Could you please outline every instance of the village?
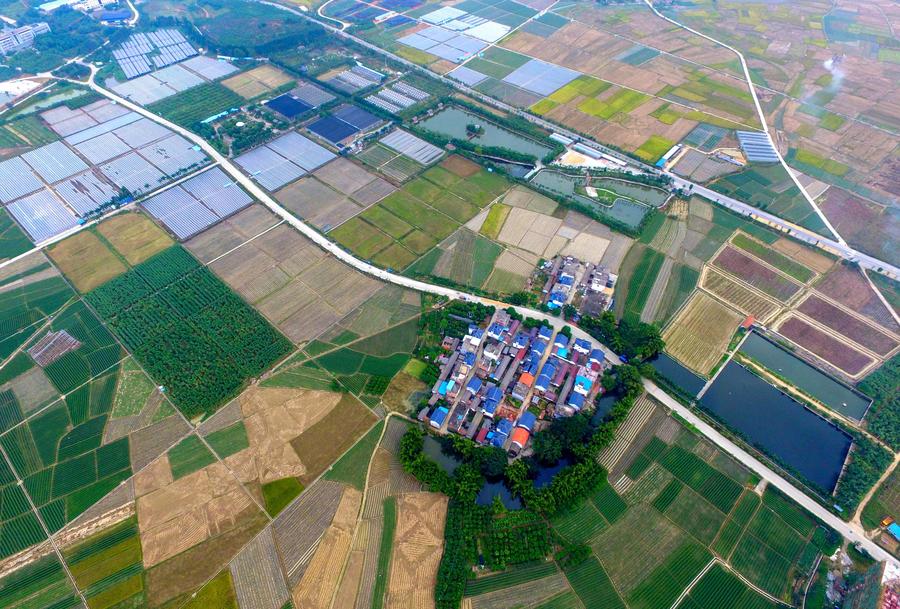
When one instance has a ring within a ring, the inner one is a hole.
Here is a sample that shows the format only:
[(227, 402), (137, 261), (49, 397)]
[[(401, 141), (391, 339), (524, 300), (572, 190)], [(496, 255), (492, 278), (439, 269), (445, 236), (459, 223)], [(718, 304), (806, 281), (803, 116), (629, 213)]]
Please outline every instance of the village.
[(599, 380), (611, 364), (605, 360), (604, 352), (585, 339), (573, 339), (567, 326), (554, 335), (552, 328), (529, 319), (521, 319), (509, 310), (498, 310), (480, 324), (471, 321), (463, 337), (445, 336), (441, 344), (442, 352), (437, 361), (440, 373), (432, 389), (427, 408), (420, 411), (418, 418), (439, 433), (456, 433), (483, 444), (505, 449), (511, 458), (530, 455), (530, 437), (555, 418), (569, 416), (588, 408), (603, 390)]

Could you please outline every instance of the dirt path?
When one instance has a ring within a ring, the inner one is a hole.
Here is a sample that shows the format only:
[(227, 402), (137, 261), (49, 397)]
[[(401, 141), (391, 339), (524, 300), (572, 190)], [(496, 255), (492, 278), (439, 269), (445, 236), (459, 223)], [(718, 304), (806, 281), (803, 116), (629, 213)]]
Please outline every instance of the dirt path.
[(861, 515), (865, 507), (884, 482), (894, 471), (900, 462), (900, 452), (897, 452), (892, 463), (878, 480), (867, 492), (860, 502), (851, 520), (852, 523), (865, 530), (861, 522)]

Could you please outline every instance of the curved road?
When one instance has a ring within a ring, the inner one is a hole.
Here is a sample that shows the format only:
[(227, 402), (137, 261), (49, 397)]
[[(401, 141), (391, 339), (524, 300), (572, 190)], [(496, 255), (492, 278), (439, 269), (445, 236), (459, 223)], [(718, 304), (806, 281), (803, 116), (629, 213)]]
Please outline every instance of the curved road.
[[(490, 306), (506, 307), (510, 305), (454, 289), (435, 285), (392, 273), (357, 258), (289, 212), (245, 174), (229, 159), (220, 153), (203, 138), (98, 85), (95, 81), (96, 67), (90, 66), (92, 73), (88, 84), (93, 90), (131, 110), (165, 126), (201, 147), (226, 172), (273, 212), (308, 238), (343, 262), (362, 272), (384, 281), (414, 290), (461, 300), (479, 302)], [(714, 429), (652, 382), (644, 381), (648, 393), (689, 422), (714, 443), (758, 475), (792, 498), (809, 511), (853, 542), (857, 542), (876, 558), (900, 563), (866, 537), (861, 529), (844, 522), (825, 509), (788, 481)], [(540, 319), (557, 329), (564, 325), (564, 320), (525, 307), (514, 307), (518, 313)], [(574, 337), (598, 342), (578, 327), (572, 327)], [(601, 344), (608, 361), (618, 365), (619, 360), (616, 354)]]
[[(331, 25), (315, 19), (305, 13), (284, 5), (267, 0), (256, 0), (262, 3), (312, 21), (336, 35), (384, 56), (415, 71), (422, 73), (470, 96), (501, 110), (521, 117), (538, 126), (573, 139), (649, 172), (660, 173), (658, 169), (651, 167), (621, 153), (556, 124), (488, 96), (446, 76), (440, 75)], [(740, 214), (769, 225), (796, 238), (844, 259), (856, 262), (863, 267), (895, 278), (900, 278), (900, 268), (854, 249), (848, 245), (821, 236), (814, 232), (767, 213), (755, 207), (666, 172), (661, 172), (675, 180), (679, 187), (702, 195)]]

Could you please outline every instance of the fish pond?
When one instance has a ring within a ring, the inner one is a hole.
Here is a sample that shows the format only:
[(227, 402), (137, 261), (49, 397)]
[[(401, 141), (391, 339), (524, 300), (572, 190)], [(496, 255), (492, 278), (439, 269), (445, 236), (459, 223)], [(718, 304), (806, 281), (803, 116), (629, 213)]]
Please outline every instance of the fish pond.
[(736, 362), (731, 361), (722, 370), (700, 401), (700, 406), (773, 459), (823, 491), (831, 493), (835, 487), (852, 443), (852, 437), (832, 423), (777, 389)]
[[(455, 106), (451, 106), (420, 122), (419, 126), (427, 130), (443, 136), (468, 141), (485, 146), (500, 147), (531, 155), (539, 159), (552, 152), (552, 148), (512, 131), (494, 124), (481, 116)], [(471, 138), (466, 127), (471, 124), (478, 124), (483, 132)]]
[(532, 177), (529, 183), (538, 189), (567, 198), (581, 204), (599, 214), (610, 218), (635, 229), (639, 228), (642, 220), (650, 210), (650, 206), (638, 203), (626, 198), (616, 198), (612, 205), (605, 205), (597, 200), (577, 192), (577, 187), (583, 186), (584, 178), (576, 176), (572, 176), (553, 170), (545, 169), (540, 171)]
[(856, 421), (862, 420), (871, 404), (872, 400), (850, 387), (840, 382), (799, 358), (786, 349), (766, 338), (754, 332), (749, 335), (742, 345), (739, 351), (792, 384), (807, 394), (833, 410)]

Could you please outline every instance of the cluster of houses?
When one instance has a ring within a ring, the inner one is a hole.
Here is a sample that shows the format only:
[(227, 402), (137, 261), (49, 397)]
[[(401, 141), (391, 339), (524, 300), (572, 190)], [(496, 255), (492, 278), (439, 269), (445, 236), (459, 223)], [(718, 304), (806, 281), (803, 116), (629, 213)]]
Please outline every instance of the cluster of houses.
[(576, 307), (580, 314), (595, 316), (609, 309), (613, 303), (613, 297), (617, 276), (604, 266), (584, 262), (571, 256), (557, 256), (543, 264), (538, 271), (546, 276), (542, 291), (542, 302), (551, 310), (557, 310), (568, 304)]
[(463, 338), (445, 337), (442, 343), (442, 352), (437, 362), (440, 372), (427, 407), (420, 412), (419, 418), (441, 433), (454, 432), (481, 443), (506, 449), (513, 458), (526, 450), (532, 435), (543, 420), (574, 414), (589, 406), (601, 390), (599, 379), (608, 366), (604, 352), (585, 339), (573, 339), (544, 325), (528, 327), (504, 310), (497, 310), (485, 328), (472, 322)]

